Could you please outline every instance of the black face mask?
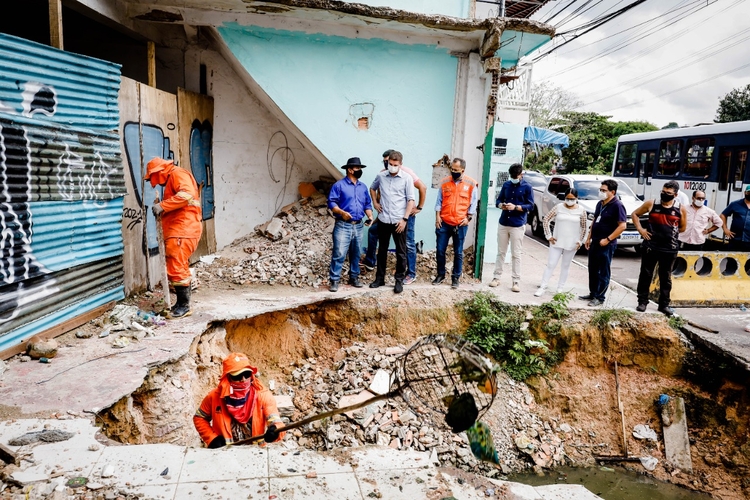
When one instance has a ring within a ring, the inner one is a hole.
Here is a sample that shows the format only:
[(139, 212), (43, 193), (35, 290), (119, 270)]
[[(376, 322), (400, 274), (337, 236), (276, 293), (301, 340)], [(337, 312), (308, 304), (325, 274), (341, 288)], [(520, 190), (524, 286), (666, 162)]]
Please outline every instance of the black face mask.
[(745, 194), (745, 200), (750, 201), (750, 192), (746, 193)]
[(672, 201), (675, 197), (675, 195), (664, 193), (662, 191), (661, 196), (661, 200), (664, 202), (668, 202)]
[(462, 174), (462, 172), (451, 172), (451, 177), (452, 175), (453, 180), (457, 180), (461, 178)]
[(355, 179), (360, 179), (363, 173), (362, 170), (354, 170), (352, 173), (352, 174)]

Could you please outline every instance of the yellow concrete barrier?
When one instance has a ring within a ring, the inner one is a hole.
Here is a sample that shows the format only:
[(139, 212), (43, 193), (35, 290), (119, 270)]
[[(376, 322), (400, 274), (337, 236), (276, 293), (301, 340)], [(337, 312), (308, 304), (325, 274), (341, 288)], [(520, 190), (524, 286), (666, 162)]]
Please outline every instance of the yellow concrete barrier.
[[(700, 306), (711, 307), (750, 304), (750, 252), (712, 252), (692, 251), (679, 253), (672, 269), (672, 289), (671, 296), (672, 304), (676, 306)], [(659, 288), (658, 273), (655, 272), (651, 287), (651, 300), (658, 301)]]

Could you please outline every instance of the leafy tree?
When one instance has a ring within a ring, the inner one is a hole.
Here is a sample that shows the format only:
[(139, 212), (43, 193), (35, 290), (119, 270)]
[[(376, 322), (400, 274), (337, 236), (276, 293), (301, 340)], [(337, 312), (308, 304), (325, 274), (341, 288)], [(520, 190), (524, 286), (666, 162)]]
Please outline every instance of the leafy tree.
[(662, 130), (669, 129), (679, 128), (679, 124), (676, 122), (669, 122), (669, 124), (661, 128)]
[(555, 121), (560, 120), (565, 112), (572, 111), (582, 106), (582, 103), (576, 94), (554, 85), (548, 82), (543, 82), (539, 84), (532, 85), (530, 101), (530, 112), (529, 125), (544, 128), (549, 128)]
[(638, 121), (632, 122), (609, 122), (610, 117), (591, 112), (566, 112), (558, 122), (553, 125), (555, 129), (568, 135), (570, 143), (569, 147), (563, 150), (563, 160), (566, 172), (591, 173), (607, 173), (611, 172), (617, 141), (621, 135), (658, 130), (656, 126), (647, 122)]
[(524, 163), (524, 169), (529, 170), (535, 170), (547, 174), (549, 174), (558, 157), (555, 153), (552, 147), (539, 147), (538, 152), (529, 147), (527, 147)]
[(737, 121), (750, 120), (750, 83), (743, 88), (736, 88), (729, 92), (720, 100), (714, 121), (718, 123), (733, 122)]

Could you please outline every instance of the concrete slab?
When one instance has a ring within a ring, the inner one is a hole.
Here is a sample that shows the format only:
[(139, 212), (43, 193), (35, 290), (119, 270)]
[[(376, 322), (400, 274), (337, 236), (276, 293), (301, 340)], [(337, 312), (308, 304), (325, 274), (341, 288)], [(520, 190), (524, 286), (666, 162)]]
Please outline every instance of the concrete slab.
[(383, 471), (397, 469), (417, 469), (432, 466), (431, 454), (426, 452), (412, 451), (396, 451), (388, 447), (366, 446), (352, 451), (351, 456), (352, 461), (357, 463), (357, 471)]
[(580, 485), (560, 484), (555, 485), (537, 486), (535, 489), (544, 500), (596, 500), (601, 498)]
[[(186, 447), (167, 444), (149, 444), (133, 446), (109, 446), (105, 448), (88, 480), (99, 481), (101, 472), (105, 466), (110, 465), (114, 468), (114, 477), (119, 484), (162, 486), (168, 484), (176, 484), (179, 480), (186, 453)], [(168, 468), (168, 473), (162, 477), (161, 473)]]
[(440, 498), (453, 497), (465, 500), (485, 498), (484, 492), (478, 493), (468, 485), (460, 485), (452, 477), (436, 472), (435, 468), (405, 471), (398, 470), (380, 471), (358, 471), (357, 476), (364, 499), (375, 497), (379, 494), (384, 498), (398, 500), (412, 500), (426, 498)]
[(354, 472), (352, 466), (337, 455), (316, 453), (308, 450), (290, 451), (278, 446), (269, 446), (268, 452), (269, 476), (274, 477), (280, 477), (304, 475), (314, 471), (319, 476), (325, 474), (348, 473)]
[(672, 398), (670, 403), (673, 403), (674, 412), (670, 412), (671, 424), (663, 426), (663, 431), (665, 446), (665, 455), (667, 462), (685, 472), (692, 473), (692, 466), (689, 437), (688, 435), (684, 400), (681, 398)]
[(177, 484), (153, 485), (147, 485), (131, 486), (120, 483), (117, 488), (129, 494), (140, 494), (144, 498), (151, 500), (172, 500), (176, 498), (175, 493), (177, 488)]
[(269, 498), (276, 498), (280, 500), (299, 499), (303, 498), (316, 499), (360, 500), (364, 498), (360, 490), (356, 477), (353, 472), (348, 473), (319, 475), (315, 478), (307, 478), (303, 476), (294, 476), (278, 478), (273, 476), (270, 480)]
[(237, 499), (260, 499), (267, 500), (269, 496), (268, 478), (261, 479), (248, 479), (217, 481), (195, 482), (181, 482), (176, 488), (174, 499), (226, 499), (230, 500)]
[(490, 482), (498, 486), (503, 495), (500, 498), (511, 500), (544, 500), (544, 499), (536, 488), (532, 486), (518, 483), (489, 479)]
[[(236, 446), (219, 449), (195, 448), (187, 448), (180, 476), (180, 482), (198, 482), (212, 480), (216, 481), (244, 479), (268, 478), (268, 455), (266, 449), (255, 446)], [(207, 466), (207, 464), (221, 464), (221, 466)]]

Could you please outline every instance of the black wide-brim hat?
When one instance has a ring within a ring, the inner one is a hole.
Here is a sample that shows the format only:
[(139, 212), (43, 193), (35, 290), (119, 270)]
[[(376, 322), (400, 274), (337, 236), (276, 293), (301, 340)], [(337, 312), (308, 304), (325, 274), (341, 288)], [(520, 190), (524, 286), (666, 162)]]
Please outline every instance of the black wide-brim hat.
[(355, 167), (366, 168), (366, 165), (361, 164), (360, 158), (358, 157), (353, 157), (348, 159), (346, 165), (341, 166), (342, 169), (345, 169)]

